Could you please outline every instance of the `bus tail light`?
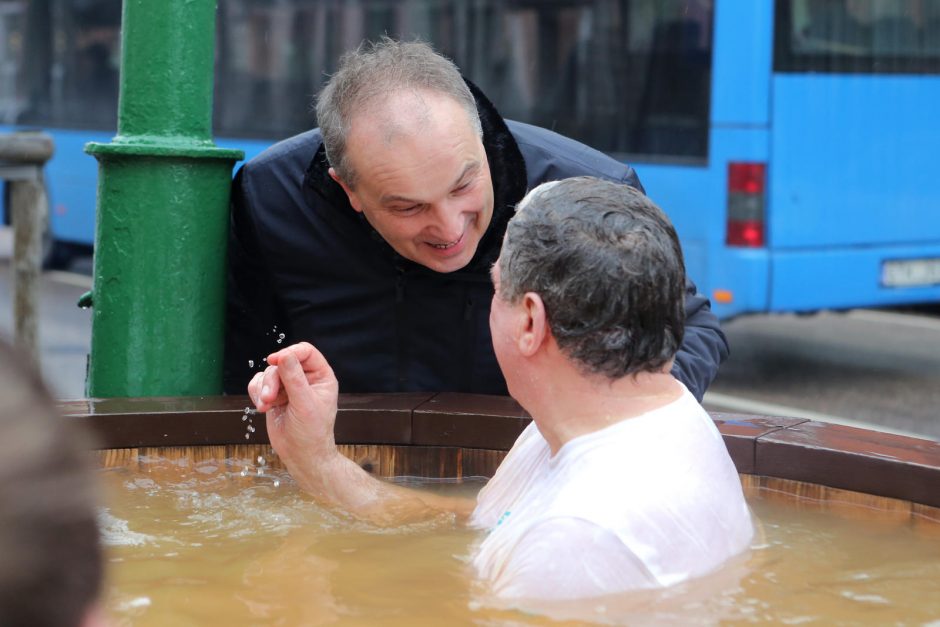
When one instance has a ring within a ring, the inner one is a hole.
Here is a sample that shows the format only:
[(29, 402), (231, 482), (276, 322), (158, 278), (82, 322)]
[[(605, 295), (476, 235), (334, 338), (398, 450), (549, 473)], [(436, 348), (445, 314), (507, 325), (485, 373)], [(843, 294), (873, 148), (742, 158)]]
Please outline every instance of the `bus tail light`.
[(731, 162), (728, 167), (728, 188), (726, 242), (728, 246), (755, 247), (763, 247), (765, 243), (765, 223), (764, 218), (766, 167), (764, 163), (744, 162)]

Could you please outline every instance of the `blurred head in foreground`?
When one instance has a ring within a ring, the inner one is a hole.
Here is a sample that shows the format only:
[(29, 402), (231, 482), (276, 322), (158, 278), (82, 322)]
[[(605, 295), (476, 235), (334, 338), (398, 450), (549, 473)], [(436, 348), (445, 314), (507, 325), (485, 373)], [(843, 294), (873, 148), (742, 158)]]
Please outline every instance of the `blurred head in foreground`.
[(0, 523), (0, 624), (4, 627), (87, 627), (104, 624), (97, 604), (103, 573), (103, 558), (96, 518), (97, 495), (95, 477), (87, 452), (89, 448), (86, 434), (57, 416), (52, 400), (38, 376), (4, 343), (0, 342)]

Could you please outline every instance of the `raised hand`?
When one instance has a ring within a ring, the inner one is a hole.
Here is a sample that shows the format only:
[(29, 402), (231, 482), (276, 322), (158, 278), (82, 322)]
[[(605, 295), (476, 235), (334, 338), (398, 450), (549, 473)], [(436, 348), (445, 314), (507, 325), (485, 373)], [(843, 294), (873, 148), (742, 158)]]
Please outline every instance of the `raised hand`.
[(324, 356), (309, 343), (302, 342), (273, 353), (268, 358), (268, 368), (263, 372), (257, 373), (248, 386), (249, 395), (259, 411), (267, 413), (267, 430), (272, 446), (295, 478), (302, 486), (317, 478), (319, 466), (331, 461), (337, 454), (333, 432), (337, 407), (338, 384), (334, 374)]
[(267, 370), (254, 376), (248, 387), (249, 394), (259, 411), (266, 412), (267, 429), (271, 444), (298, 485), (321, 502), (364, 520), (384, 526), (436, 519), (453, 520), (466, 520), (476, 503), (473, 499), (446, 497), (428, 492), (419, 492), (377, 480), (337, 451), (333, 432), (337, 409), (338, 383), (325, 357), (313, 346), (305, 342), (288, 347), (269, 356)]

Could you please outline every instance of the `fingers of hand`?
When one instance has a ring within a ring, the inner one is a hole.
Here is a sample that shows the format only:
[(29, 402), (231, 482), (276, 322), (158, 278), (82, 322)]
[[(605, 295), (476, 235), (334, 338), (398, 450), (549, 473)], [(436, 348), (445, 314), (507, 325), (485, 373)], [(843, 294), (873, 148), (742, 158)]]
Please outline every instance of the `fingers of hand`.
[[(335, 394), (338, 390), (338, 384), (334, 373), (324, 355), (311, 344), (307, 342), (300, 342), (273, 353), (267, 357), (269, 368), (273, 367), (284, 368), (285, 360), (289, 357), (295, 361), (304, 377), (306, 386), (312, 386), (329, 390)], [(277, 396), (277, 401), (268, 401), (268, 392), (261, 388), (262, 400), (269, 403), (287, 403), (287, 395), (284, 390), (284, 372), (276, 379), (280, 387)], [(300, 393), (300, 386), (290, 392), (297, 401), (296, 394)]]
[(295, 356), (300, 363), (303, 370), (308, 373), (307, 377), (310, 384), (322, 379), (328, 379), (334, 377), (331, 367), (323, 354), (314, 346), (307, 342), (300, 342), (268, 355), (268, 364), (279, 365), (284, 356), (291, 354)]
[(280, 378), (277, 366), (268, 366), (264, 371), (255, 374), (248, 385), (248, 394), (258, 411), (265, 412), (272, 407), (285, 403), (287, 399)]
[(294, 354), (301, 363), (313, 352), (319, 353), (309, 342), (300, 342), (295, 344), (288, 346), (273, 353), (268, 356), (268, 363), (278, 365), (281, 359), (287, 354)]
[(287, 352), (279, 359), (279, 377), (283, 384), (289, 397), (295, 399), (301, 394), (305, 393), (309, 386), (307, 376), (301, 364), (296, 355), (292, 352)]
[(261, 410), (262, 399), (261, 398), (261, 391), (263, 384), (264, 372), (256, 372), (248, 384), (248, 395), (259, 411)]
[(262, 402), (270, 406), (276, 401), (281, 390), (281, 382), (278, 367), (269, 365), (264, 372), (264, 376), (260, 395)]

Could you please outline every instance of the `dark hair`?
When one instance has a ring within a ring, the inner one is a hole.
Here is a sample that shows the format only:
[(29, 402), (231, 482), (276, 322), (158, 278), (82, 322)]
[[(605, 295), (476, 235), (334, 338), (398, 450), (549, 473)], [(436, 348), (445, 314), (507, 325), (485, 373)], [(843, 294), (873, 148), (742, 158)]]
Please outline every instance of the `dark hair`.
[(390, 92), (397, 90), (426, 90), (451, 97), (466, 110), (469, 122), (478, 136), (482, 137), (482, 128), (474, 97), (455, 64), (432, 49), (430, 45), (421, 41), (402, 42), (384, 37), (375, 42), (364, 42), (357, 49), (341, 56), (337, 73), (332, 75), (317, 98), (316, 113), (328, 161), (347, 185), (354, 188), (357, 178), (346, 153), (347, 138), (350, 128), (350, 121), (354, 115), (387, 99)]
[(0, 576), (0, 625), (7, 627), (71, 627), (78, 625), (99, 595), (103, 573), (103, 558), (96, 515), (98, 497), (87, 434), (57, 415), (51, 399), (37, 375), (4, 344), (0, 342), (0, 397), (3, 401), (0, 411)]
[(682, 252), (675, 230), (663, 212), (642, 193), (624, 184), (588, 177), (580, 177), (540, 185), (523, 199), (508, 226), (500, 260), (500, 297), (515, 304), (527, 291), (537, 293), (545, 304), (550, 328), (561, 350), (587, 373), (618, 379), (631, 373), (659, 371), (674, 356), (683, 338), (685, 273)]

